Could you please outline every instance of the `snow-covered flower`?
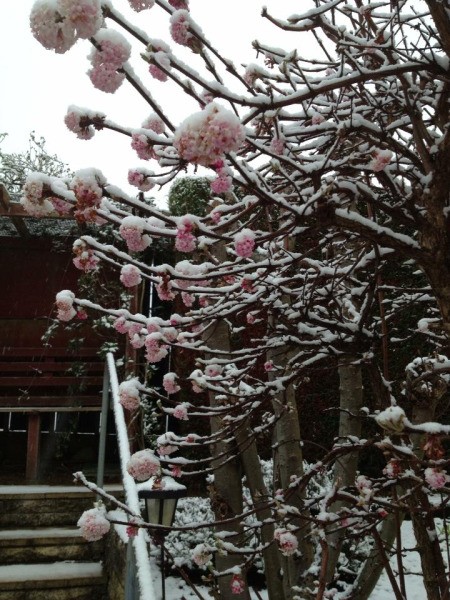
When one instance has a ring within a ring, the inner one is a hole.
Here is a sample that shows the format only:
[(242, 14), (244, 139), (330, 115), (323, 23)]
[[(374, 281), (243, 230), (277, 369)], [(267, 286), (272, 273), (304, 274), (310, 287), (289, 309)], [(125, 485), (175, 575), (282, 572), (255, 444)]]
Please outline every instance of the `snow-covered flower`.
[(439, 489), (445, 487), (447, 482), (448, 478), (447, 472), (438, 468), (430, 468), (425, 469), (424, 473), (424, 477), (426, 482), (432, 489)]
[(193, 220), (188, 216), (190, 215), (186, 215), (181, 218), (177, 226), (177, 232), (175, 242), (175, 247), (178, 251), (183, 252), (191, 252), (195, 250), (197, 245), (195, 236), (192, 233), (194, 226)]
[(100, 0), (58, 0), (57, 5), (60, 12), (75, 30), (78, 38), (87, 39), (95, 35), (101, 27), (103, 23), (103, 16), (101, 8)]
[(278, 155), (282, 155), (284, 154), (285, 146), (285, 142), (283, 138), (276, 136), (274, 136), (271, 141), (270, 146), (270, 151), (275, 154)]
[(379, 426), (388, 431), (400, 433), (398, 432), (404, 431), (406, 415), (402, 408), (398, 406), (391, 406), (386, 409), (378, 414), (375, 418), (375, 420)]
[(125, 241), (129, 250), (133, 252), (139, 252), (144, 250), (151, 244), (151, 237), (144, 232), (145, 228), (145, 219), (133, 215), (129, 215), (123, 219), (119, 229), (119, 233)]
[(138, 156), (141, 160), (149, 160), (155, 158), (155, 155), (153, 147), (153, 142), (145, 134), (139, 133), (132, 133), (132, 139), (131, 146), (136, 152)]
[(139, 12), (143, 10), (152, 8), (154, 6), (155, 0), (128, 0), (129, 3), (131, 8), (137, 12)]
[(174, 417), (180, 420), (189, 420), (188, 411), (188, 409), (187, 411), (189, 405), (186, 403), (180, 403), (174, 408), (173, 413), (172, 413)]
[(139, 382), (137, 378), (133, 378), (122, 382), (119, 386), (119, 401), (121, 405), (129, 411), (133, 411), (137, 409), (140, 405)]
[(202, 543), (197, 545), (192, 551), (192, 559), (195, 564), (201, 567), (209, 563), (212, 559), (212, 555), (210, 547)]
[(163, 343), (162, 336), (159, 332), (154, 332), (147, 335), (145, 339), (146, 357), (147, 361), (151, 363), (155, 363), (160, 361), (166, 357), (168, 353), (168, 346)]
[(254, 250), (255, 244), (255, 235), (253, 231), (245, 227), (243, 230), (237, 233), (234, 237), (234, 244), (237, 255), (242, 257), (247, 258), (251, 257)]
[(122, 266), (121, 271), (120, 280), (125, 287), (134, 287), (142, 282), (141, 272), (136, 266), (129, 264)]
[(174, 394), (180, 391), (180, 387), (176, 382), (177, 376), (174, 372), (169, 372), (164, 375), (163, 380), (163, 386), (167, 394)]
[(392, 152), (388, 150), (376, 150), (374, 154), (373, 160), (370, 162), (369, 167), (372, 171), (378, 172), (382, 171), (391, 161), (393, 156)]
[(57, 53), (64, 53), (72, 47), (76, 41), (76, 37), (75, 28), (69, 19), (64, 18), (62, 13), (58, 6), (58, 3), (53, 1), (37, 0), (33, 5), (30, 16), (30, 26), (33, 35), (39, 43), (47, 49), (53, 50)]
[(63, 290), (56, 295), (57, 318), (62, 321), (68, 321), (75, 317), (77, 313), (73, 306), (73, 304), (75, 297), (74, 293), (69, 290)]
[(160, 462), (151, 449), (144, 449), (133, 454), (127, 464), (127, 472), (135, 479), (139, 481), (144, 481), (160, 473)]
[(234, 574), (231, 579), (230, 584), (230, 588), (233, 595), (238, 595), (244, 592), (245, 590), (245, 583), (241, 575), (239, 574)]
[(170, 19), (170, 32), (173, 40), (177, 43), (191, 48), (194, 52), (198, 52), (201, 48), (202, 44), (200, 40), (193, 35), (190, 30), (191, 23), (189, 11), (184, 9), (175, 10)]
[(245, 140), (245, 130), (236, 115), (216, 103), (212, 102), (205, 107), (203, 111), (193, 114), (183, 121), (176, 130), (173, 143), (181, 158), (189, 162), (206, 166), (213, 164), (226, 153), (238, 150)]
[(155, 113), (151, 113), (142, 123), (142, 128), (150, 129), (159, 135), (163, 134), (165, 130), (165, 125), (162, 119)]
[(289, 531), (285, 529), (275, 529), (274, 534), (274, 538), (277, 542), (281, 553), (286, 556), (289, 556), (295, 553), (298, 547), (298, 541), (295, 535)]
[(81, 516), (77, 524), (81, 531), (82, 536), (88, 541), (92, 542), (100, 539), (110, 531), (110, 523), (106, 516), (106, 510), (102, 507), (97, 507), (85, 511)]

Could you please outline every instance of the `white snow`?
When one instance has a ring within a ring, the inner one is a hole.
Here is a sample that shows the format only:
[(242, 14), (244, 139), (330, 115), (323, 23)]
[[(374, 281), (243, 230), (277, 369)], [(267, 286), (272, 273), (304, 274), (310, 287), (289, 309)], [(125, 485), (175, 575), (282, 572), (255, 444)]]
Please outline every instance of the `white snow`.
[(47, 564), (21, 564), (0, 566), (0, 583), (20, 581), (47, 580), (62, 580), (82, 578), (101, 577), (103, 572), (101, 562), (89, 563), (58, 562)]

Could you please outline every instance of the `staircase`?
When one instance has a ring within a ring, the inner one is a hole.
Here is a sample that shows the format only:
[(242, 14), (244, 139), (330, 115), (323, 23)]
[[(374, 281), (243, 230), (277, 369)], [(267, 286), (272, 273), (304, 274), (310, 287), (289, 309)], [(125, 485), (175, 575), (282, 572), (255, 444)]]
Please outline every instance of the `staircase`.
[[(76, 524), (82, 512), (93, 506), (94, 494), (80, 487), (69, 486), (0, 486), (0, 600), (107, 600), (107, 584), (102, 564), (104, 545), (102, 541), (93, 543), (87, 542), (80, 536)], [(105, 486), (107, 492), (115, 494), (120, 493), (120, 486)]]

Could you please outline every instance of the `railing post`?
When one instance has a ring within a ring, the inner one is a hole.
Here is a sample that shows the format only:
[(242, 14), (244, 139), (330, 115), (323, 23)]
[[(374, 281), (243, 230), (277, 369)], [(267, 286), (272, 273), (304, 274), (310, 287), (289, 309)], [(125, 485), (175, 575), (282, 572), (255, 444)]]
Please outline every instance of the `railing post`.
[(124, 600), (139, 600), (139, 593), (137, 580), (136, 561), (134, 554), (133, 546), (131, 538), (130, 538), (127, 545), (126, 568), (125, 589), (125, 593)]
[(105, 359), (102, 394), (102, 407), (100, 421), (100, 426), (99, 449), (98, 455), (97, 478), (97, 487), (103, 487), (104, 481), (105, 458), (106, 452), (107, 422), (109, 407), (109, 395), (110, 381), (108, 365), (107, 361)]

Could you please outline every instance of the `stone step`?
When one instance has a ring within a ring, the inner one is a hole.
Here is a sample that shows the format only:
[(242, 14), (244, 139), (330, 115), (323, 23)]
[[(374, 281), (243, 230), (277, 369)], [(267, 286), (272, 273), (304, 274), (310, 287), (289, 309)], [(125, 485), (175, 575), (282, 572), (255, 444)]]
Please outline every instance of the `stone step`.
[(105, 588), (105, 580), (101, 562), (78, 563), (72, 562), (56, 562), (44, 564), (19, 564), (0, 566), (0, 600), (106, 600)]
[(103, 542), (87, 542), (81, 535), (77, 528), (37, 528), (35, 529), (24, 529), (4, 530), (0, 531), (0, 565), (11, 565), (17, 563), (28, 563), (28, 564), (70, 560), (83, 561), (99, 561), (103, 553)]
[[(83, 511), (92, 507), (96, 498), (94, 494), (82, 486), (0, 486), (0, 504), (2, 508), (0, 515), (0, 529), (12, 529), (20, 526), (25, 528), (42, 527), (54, 527), (75, 526)], [(105, 490), (110, 494), (120, 497), (124, 494), (120, 485), (106, 485)]]

